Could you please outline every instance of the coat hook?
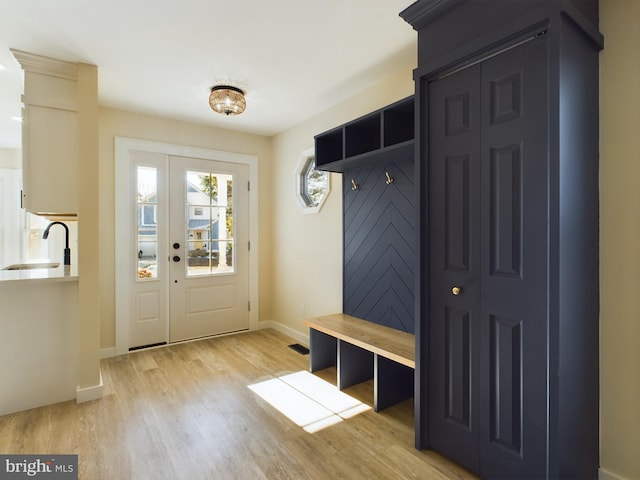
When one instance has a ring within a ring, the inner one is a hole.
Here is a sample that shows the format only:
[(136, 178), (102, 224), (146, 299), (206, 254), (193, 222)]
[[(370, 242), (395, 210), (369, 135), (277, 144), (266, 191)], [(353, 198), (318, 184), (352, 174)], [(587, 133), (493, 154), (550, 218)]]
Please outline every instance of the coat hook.
[(356, 183), (354, 179), (351, 180), (352, 186), (352, 190), (355, 191), (359, 189), (359, 185), (357, 184)]
[(385, 172), (386, 179), (385, 183), (388, 185), (392, 184), (394, 181), (393, 177), (390, 176), (388, 171)]

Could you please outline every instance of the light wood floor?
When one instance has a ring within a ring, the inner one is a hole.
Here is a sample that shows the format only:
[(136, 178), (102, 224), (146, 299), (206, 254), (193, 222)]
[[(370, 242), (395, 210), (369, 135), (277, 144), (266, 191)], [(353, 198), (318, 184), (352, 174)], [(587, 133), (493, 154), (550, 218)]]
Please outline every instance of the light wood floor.
[[(409, 400), (377, 414), (371, 410), (313, 434), (308, 433), (288, 419), (249, 389), (248, 385), (285, 374), (308, 370), (308, 358), (287, 347), (293, 340), (271, 329), (142, 351), (102, 361), (104, 398), (79, 405), (68, 402), (0, 417), (0, 453), (47, 454), (77, 453), (79, 457), (79, 478), (88, 480), (205, 479), (316, 479), (320, 480), (341, 479), (471, 479), (475, 477), (435, 453), (415, 450), (413, 446), (413, 404)], [(345, 391), (363, 402), (372, 405), (373, 395), (371, 381)], [(318, 375), (335, 384), (335, 369), (328, 369)]]

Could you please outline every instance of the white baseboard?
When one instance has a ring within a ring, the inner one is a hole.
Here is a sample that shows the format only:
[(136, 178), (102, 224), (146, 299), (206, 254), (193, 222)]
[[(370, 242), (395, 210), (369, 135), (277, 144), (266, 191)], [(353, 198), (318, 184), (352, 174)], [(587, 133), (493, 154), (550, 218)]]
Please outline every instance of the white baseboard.
[(93, 386), (81, 388), (78, 387), (76, 391), (76, 403), (82, 403), (98, 399), (103, 397), (103, 391), (104, 387), (103, 383), (102, 374), (100, 370), (100, 375), (99, 384)]
[(100, 350), (100, 359), (110, 358), (116, 356), (116, 350), (115, 345), (114, 347), (110, 347), (104, 348)]
[(269, 321), (263, 321), (259, 322), (258, 329), (272, 328), (282, 333), (291, 337), (301, 343), (307, 346), (309, 345), (309, 339), (308, 334), (306, 335), (288, 326), (283, 324), (276, 321), (271, 320)]
[(598, 479), (601, 480), (628, 480), (625, 478), (617, 475), (600, 468), (599, 471)]

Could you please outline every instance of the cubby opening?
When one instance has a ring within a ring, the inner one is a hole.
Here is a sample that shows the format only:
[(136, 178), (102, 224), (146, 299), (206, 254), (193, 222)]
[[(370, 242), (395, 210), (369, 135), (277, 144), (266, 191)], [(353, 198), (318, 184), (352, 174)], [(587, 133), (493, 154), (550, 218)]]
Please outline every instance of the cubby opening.
[(315, 137), (316, 158), (316, 167), (318, 167), (332, 162), (342, 160), (343, 158), (343, 128), (339, 128)]
[(414, 102), (413, 97), (399, 102), (389, 107), (383, 111), (383, 133), (384, 137), (383, 141), (384, 147), (395, 145), (414, 139)]
[(381, 129), (380, 114), (376, 113), (362, 118), (352, 123), (345, 126), (345, 158), (347, 158), (374, 151), (381, 147)]

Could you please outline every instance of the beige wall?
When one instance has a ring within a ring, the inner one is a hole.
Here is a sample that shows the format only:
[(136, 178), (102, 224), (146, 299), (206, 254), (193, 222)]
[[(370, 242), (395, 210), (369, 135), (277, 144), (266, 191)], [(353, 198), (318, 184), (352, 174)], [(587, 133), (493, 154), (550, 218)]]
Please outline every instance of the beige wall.
[(600, 28), (605, 38), (605, 48), (600, 56), (601, 86), (601, 234), (600, 238), (601, 268), (601, 468), (615, 478), (640, 479), (640, 221), (640, 83), (640, 2), (636, 0), (600, 0)]
[(307, 336), (307, 330), (302, 323), (303, 318), (323, 314), (342, 311), (342, 174), (331, 174), (331, 192), (320, 212), (316, 214), (304, 214), (295, 196), (295, 171), (303, 151), (314, 146), (313, 136), (413, 94), (413, 71), (416, 63), (410, 62), (403, 68), (362, 93), (274, 137), (272, 191), (274, 205), (273, 220), (272, 282), (273, 288), (272, 315), (271, 320), (302, 336)]
[(100, 216), (101, 222), (100, 261), (101, 349), (115, 346), (115, 214), (114, 210), (115, 198), (115, 171), (114, 140), (116, 136), (254, 155), (258, 157), (259, 193), (259, 238), (260, 256), (259, 263), (260, 307), (259, 318), (269, 317), (271, 294), (270, 272), (271, 268), (271, 221), (272, 214), (271, 201), (271, 139), (266, 137), (188, 123), (105, 108), (100, 108)]

